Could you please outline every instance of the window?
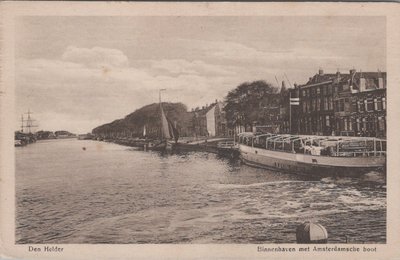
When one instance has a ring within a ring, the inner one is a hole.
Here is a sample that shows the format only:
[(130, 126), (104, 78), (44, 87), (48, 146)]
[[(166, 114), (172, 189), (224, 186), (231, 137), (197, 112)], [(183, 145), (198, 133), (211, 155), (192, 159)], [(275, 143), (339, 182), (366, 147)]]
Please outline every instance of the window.
[(367, 127), (367, 122), (366, 118), (362, 118), (362, 130), (365, 131), (366, 131)]
[(329, 97), (329, 110), (333, 110), (333, 98), (331, 97)]
[(318, 111), (320, 111), (321, 103), (321, 99), (319, 98), (317, 98), (316, 105), (317, 106), (316, 109)]
[(315, 106), (316, 102), (315, 99), (312, 99), (311, 107), (311, 111), (315, 111)]
[(326, 97), (323, 98), (324, 102), (324, 110), (328, 110), (329, 109), (328, 102), (328, 98)]
[(305, 97), (306, 95), (306, 90), (302, 90), (302, 96)]
[(317, 87), (316, 89), (317, 95), (320, 95), (320, 87)]
[(376, 101), (376, 110), (378, 110), (379, 111), (383, 109), (382, 103), (382, 99), (381, 98), (377, 98)]
[(345, 98), (344, 101), (344, 111), (349, 112), (350, 112), (350, 102), (348, 98)]
[(332, 87), (330, 84), (328, 87), (328, 94), (332, 94)]
[(358, 112), (358, 105), (357, 101), (353, 101), (352, 104), (352, 112)]
[(385, 123), (383, 117), (378, 117), (378, 127), (380, 131), (384, 131), (385, 129)]
[(366, 111), (373, 111), (374, 109), (374, 103), (372, 98), (368, 98), (366, 101)]
[(382, 102), (383, 110), (386, 110), (386, 98), (384, 97), (382, 97)]
[(327, 115), (325, 119), (326, 123), (326, 126), (329, 127), (330, 125), (330, 117)]
[(365, 109), (363, 108), (365, 108), (364, 103), (361, 99), (359, 102), (358, 100), (358, 111), (360, 112), (364, 112)]
[(345, 104), (344, 99), (338, 99), (340, 100), (336, 101), (337, 105), (336, 111), (339, 112), (343, 112), (344, 110)]
[(307, 111), (307, 109), (306, 102), (304, 102), (302, 103), (303, 107), (303, 112), (306, 113)]
[(328, 87), (324, 86), (323, 85), (322, 90), (323, 95), (326, 95), (327, 93), (327, 88)]

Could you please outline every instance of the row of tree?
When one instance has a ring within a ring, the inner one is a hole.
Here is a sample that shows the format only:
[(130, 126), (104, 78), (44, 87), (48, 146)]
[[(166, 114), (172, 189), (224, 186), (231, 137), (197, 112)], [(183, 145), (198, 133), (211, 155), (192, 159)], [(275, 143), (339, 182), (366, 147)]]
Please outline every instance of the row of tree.
[(270, 110), (272, 108), (279, 108), (283, 98), (287, 96), (288, 91), (284, 87), (280, 90), (276, 87), (264, 81), (255, 81), (250, 83), (246, 82), (241, 84), (233, 90), (228, 93), (225, 99), (226, 104), (224, 110), (225, 110), (227, 122), (229, 127), (233, 127), (236, 125), (240, 125), (245, 127), (252, 126), (253, 122), (257, 122), (261, 124), (266, 124), (268, 119), (263, 112)]
[[(92, 133), (96, 135), (107, 136), (111, 136), (118, 135), (136, 137), (142, 137), (145, 131), (148, 138), (157, 138), (160, 134), (161, 125), (160, 114), (160, 106), (157, 102), (152, 104), (147, 105), (126, 116), (125, 118), (116, 120), (110, 123), (99, 126), (92, 130)], [(165, 112), (168, 116), (168, 119), (175, 125), (178, 130), (182, 130), (185, 124), (185, 120), (187, 117), (187, 107), (181, 103), (171, 103), (163, 102), (162, 105)]]
[[(247, 82), (243, 83), (228, 93), (225, 99), (225, 105), (224, 109), (227, 123), (230, 128), (236, 125), (251, 126), (254, 121), (264, 123), (266, 117), (259, 111), (273, 107), (279, 106), (284, 89), (280, 93), (278, 88), (264, 81), (255, 81), (253, 82)], [(110, 123), (102, 125), (93, 129), (92, 133), (96, 135), (113, 135), (117, 134), (125, 136), (139, 137), (143, 135), (144, 128), (146, 128), (146, 137), (155, 138), (160, 135), (160, 125), (161, 125), (159, 104), (154, 103), (138, 109), (124, 118), (116, 120)], [(168, 103), (166, 102), (161, 104), (165, 112), (170, 121), (173, 122), (178, 131), (184, 135), (189, 135), (190, 129), (193, 128), (195, 117), (193, 112), (187, 112), (187, 107), (181, 103)]]

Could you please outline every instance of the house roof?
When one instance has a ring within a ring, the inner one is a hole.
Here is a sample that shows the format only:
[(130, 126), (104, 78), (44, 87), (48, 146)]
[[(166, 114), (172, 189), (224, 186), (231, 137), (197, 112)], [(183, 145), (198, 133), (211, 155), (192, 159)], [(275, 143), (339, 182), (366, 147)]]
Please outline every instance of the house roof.
[(343, 74), (338, 72), (334, 74), (321, 74), (317, 73), (312, 77), (309, 80), (306, 84), (299, 86), (302, 87), (306, 87), (323, 84), (327, 84), (330, 83), (335, 80), (339, 79), (338, 83), (353, 83), (350, 81), (353, 81), (358, 86), (357, 82), (359, 82), (360, 78), (364, 78), (368, 80), (376, 80), (382, 77), (385, 81), (386, 79), (386, 72), (382, 72), (378, 71), (379, 72), (355, 72), (354, 74), (346, 73), (348, 74)]

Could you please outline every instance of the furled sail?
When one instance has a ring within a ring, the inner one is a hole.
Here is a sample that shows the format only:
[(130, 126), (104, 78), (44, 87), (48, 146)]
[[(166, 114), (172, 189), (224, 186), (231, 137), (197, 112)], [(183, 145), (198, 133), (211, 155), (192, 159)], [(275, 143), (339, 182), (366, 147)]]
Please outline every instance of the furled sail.
[(161, 129), (162, 139), (171, 139), (171, 135), (170, 133), (168, 121), (166, 117), (163, 109), (161, 104), (160, 103), (161, 117)]
[(176, 144), (179, 138), (179, 133), (175, 125), (167, 118), (169, 129), (169, 131), (171, 138), (175, 140), (175, 142)]

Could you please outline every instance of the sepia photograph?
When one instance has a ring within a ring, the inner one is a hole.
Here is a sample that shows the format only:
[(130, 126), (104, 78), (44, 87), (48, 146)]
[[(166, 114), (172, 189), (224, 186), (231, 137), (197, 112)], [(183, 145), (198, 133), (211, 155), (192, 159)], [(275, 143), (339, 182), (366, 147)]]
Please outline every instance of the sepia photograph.
[[(398, 122), (388, 119), (389, 102), (387, 92), (394, 88), (389, 79), (394, 71), (388, 68), (388, 24), (386, 15), (297, 15), (293, 14), (238, 15), (199, 15), (165, 14), (154, 15), (72, 15), (24, 14), (13, 17), (13, 107), (9, 128), (14, 138), (12, 184), (14, 192), (13, 244), (24, 247), (25, 253), (62, 253), (68, 245), (122, 244), (129, 245), (194, 245), (255, 244), (253, 251), (264, 254), (295, 250), (307, 252), (377, 252), (377, 246), (388, 244), (388, 177), (390, 170), (387, 159), (390, 144), (388, 129)], [(2, 97), (11, 90), (2, 89)]]

